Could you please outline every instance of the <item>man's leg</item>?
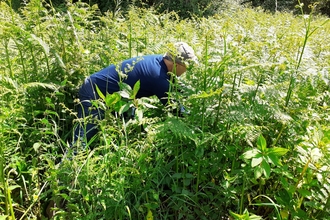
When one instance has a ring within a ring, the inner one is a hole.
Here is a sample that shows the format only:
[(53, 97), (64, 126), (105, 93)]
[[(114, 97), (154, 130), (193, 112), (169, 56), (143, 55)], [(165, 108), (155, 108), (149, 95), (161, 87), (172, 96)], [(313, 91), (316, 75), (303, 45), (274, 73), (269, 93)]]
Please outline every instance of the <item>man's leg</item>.
[(87, 78), (84, 83), (81, 87), (79, 91), (79, 96), (80, 102), (78, 106), (78, 118), (82, 119), (84, 120), (80, 122), (75, 130), (74, 137), (74, 144), (78, 139), (82, 141), (86, 144), (98, 131), (97, 124), (92, 121), (96, 120), (100, 120), (104, 117), (104, 113), (103, 110), (101, 110), (92, 105), (92, 100), (96, 100), (100, 97), (94, 91), (92, 83), (89, 78)]

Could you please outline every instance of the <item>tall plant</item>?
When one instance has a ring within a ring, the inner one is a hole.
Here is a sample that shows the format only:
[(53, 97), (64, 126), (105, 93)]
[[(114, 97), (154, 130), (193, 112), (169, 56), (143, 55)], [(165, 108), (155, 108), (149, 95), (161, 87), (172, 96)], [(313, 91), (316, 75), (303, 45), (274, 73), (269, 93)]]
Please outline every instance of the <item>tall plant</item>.
[[(313, 29), (312, 30), (311, 24), (313, 17), (314, 11), (316, 6), (314, 5), (311, 6), (311, 11), (309, 15), (305, 15), (303, 9), (304, 4), (299, 1), (301, 0), (298, 0), (298, 6), (297, 6), (300, 10), (304, 25), (304, 30), (305, 32), (303, 42), (297, 53), (297, 58), (295, 66), (290, 75), (290, 81), (287, 93), (285, 99), (285, 107), (288, 107), (293, 91), (294, 90), (296, 81), (299, 76), (299, 71), (302, 61), (303, 57), (307, 44), (308, 41), (311, 36), (320, 26)], [(326, 20), (321, 26), (322, 26), (330, 20)]]

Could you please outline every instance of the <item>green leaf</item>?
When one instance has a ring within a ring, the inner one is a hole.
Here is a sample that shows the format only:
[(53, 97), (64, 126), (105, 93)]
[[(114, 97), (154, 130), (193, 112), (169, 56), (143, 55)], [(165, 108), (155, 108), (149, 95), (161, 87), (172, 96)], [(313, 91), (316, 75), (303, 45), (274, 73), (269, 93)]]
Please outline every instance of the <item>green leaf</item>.
[(121, 91), (119, 93), (123, 96), (121, 97), (128, 98), (131, 96), (128, 94), (132, 94), (132, 89), (128, 84), (121, 82), (119, 84)]
[(323, 136), (322, 141), (326, 144), (330, 144), (330, 129), (328, 130), (323, 132)]
[(303, 189), (298, 189), (298, 191), (302, 196), (306, 197), (307, 196), (311, 196), (312, 194), (313, 193), (309, 190)]
[(66, 86), (67, 85), (67, 81), (69, 80), (66, 79), (60, 82), (61, 87), (62, 86)]
[(148, 103), (143, 103), (144, 106), (148, 108), (157, 109), (157, 107)]
[(46, 54), (48, 55), (50, 50), (48, 45), (40, 38), (33, 34), (31, 34), (31, 37), (39, 43), (42, 47), (45, 53)]
[(107, 107), (111, 107), (115, 105), (115, 104), (121, 100), (121, 96), (117, 93), (112, 93), (114, 94), (107, 94), (107, 96), (105, 98), (105, 102)]
[(38, 149), (42, 146), (41, 145), (40, 143), (35, 143), (33, 144), (33, 148), (37, 153)]
[(204, 154), (204, 147), (202, 146), (197, 146), (195, 150), (195, 156), (198, 158), (202, 158)]
[(115, 111), (120, 113), (120, 114), (124, 112), (120, 112), (120, 111), (122, 107), (123, 106), (127, 104), (128, 103), (122, 100), (120, 100), (114, 104), (113, 108)]
[(262, 217), (259, 216), (254, 214), (252, 214), (249, 216), (249, 220), (262, 220)]
[(233, 219), (238, 219), (242, 220), (243, 219), (248, 219), (249, 215), (249, 213), (248, 212), (243, 214), (243, 215), (238, 214), (233, 212), (230, 210), (229, 211), (230, 215), (233, 217), (235, 218)]
[(138, 120), (138, 121), (142, 121), (143, 117), (143, 111), (139, 109), (136, 109), (135, 112), (136, 116), (137, 114)]
[(116, 92), (121, 95), (120, 96), (124, 98), (129, 99), (130, 97), (129, 93), (126, 91), (120, 91)]
[(8, 215), (7, 215), (0, 215), (0, 220), (6, 220), (8, 216), (9, 217)]
[(208, 98), (213, 96), (217, 96), (221, 94), (223, 90), (223, 88), (220, 88), (214, 91), (212, 89), (209, 93), (204, 91), (198, 94), (190, 96), (190, 99), (203, 99)]
[(252, 158), (251, 165), (251, 167), (256, 167), (257, 166), (261, 163), (263, 159), (261, 154), (257, 154), (259, 155), (256, 155), (256, 157)]
[(238, 175), (231, 176), (225, 171), (224, 170), (224, 175), (223, 175), (225, 180), (231, 183), (232, 183), (237, 179)]
[(11, 191), (12, 191), (17, 188), (21, 188), (20, 187), (19, 185), (11, 185), (7, 188)]
[(189, 186), (191, 183), (191, 179), (187, 178), (183, 179), (183, 185), (185, 186)]
[(126, 103), (126, 105), (124, 101), (122, 106), (121, 104), (119, 111), (118, 110), (119, 114), (125, 113), (124, 112), (128, 111), (128, 110), (130, 107), (131, 103)]
[(63, 96), (61, 97), (65, 96), (65, 94), (61, 92), (56, 92), (55, 95), (58, 96)]
[(131, 99), (135, 99), (138, 92), (140, 88), (140, 80), (138, 80), (135, 84), (133, 88), (132, 94), (130, 96)]
[(257, 143), (257, 147), (263, 152), (265, 152), (267, 147), (266, 141), (264, 137), (262, 136), (264, 135), (260, 135), (258, 138)]
[(58, 86), (54, 84), (49, 83), (35, 82), (29, 82), (31, 83), (27, 83), (23, 85), (25, 89), (26, 88), (29, 88), (40, 87), (53, 90), (55, 91), (58, 90)]
[(269, 162), (277, 166), (282, 166), (280, 159), (275, 155), (274, 154), (270, 154), (267, 156), (268, 162)]
[(242, 215), (240, 214), (235, 213), (230, 210), (229, 211), (230, 215), (233, 217), (235, 218), (233, 219), (242, 220), (262, 220), (262, 218), (261, 217), (256, 215), (252, 213), (251, 214), (246, 210), (245, 209)]
[(257, 154), (261, 152), (257, 149), (253, 149), (248, 151), (247, 151), (242, 155), (244, 159), (250, 159), (254, 157), (256, 157)]
[[(275, 194), (275, 198), (277, 202), (278, 203), (287, 207), (288, 207), (292, 198), (291, 197), (289, 193), (285, 189), (281, 189), (277, 194), (276, 196)], [(281, 181), (282, 183), (284, 182), (282, 181)]]
[(151, 210), (149, 208), (148, 211), (146, 218), (148, 220), (153, 220), (154, 218), (153, 219), (153, 214)]
[(273, 154), (275, 156), (282, 156), (286, 154), (289, 150), (285, 148), (275, 147), (273, 148), (269, 148), (267, 151), (268, 154)]
[(105, 96), (104, 95), (100, 90), (97, 85), (95, 85), (96, 91), (98, 95), (99, 95), (102, 100), (105, 100)]
[(182, 178), (182, 173), (176, 173), (172, 175), (172, 178), (177, 179)]
[(267, 161), (263, 160), (261, 166), (262, 167), (264, 176), (268, 179), (270, 177), (270, 173), (271, 169), (269, 163), (268, 165)]
[(311, 156), (312, 161), (316, 162), (319, 161), (320, 157), (321, 159), (323, 155), (319, 148), (313, 148), (310, 153), (310, 158)]
[(255, 179), (256, 179), (260, 178), (263, 172), (263, 169), (259, 166), (255, 168), (254, 171), (254, 175)]
[[(54, 54), (57, 61), (57, 62), (62, 69), (66, 69), (66, 65), (64, 64), (63, 60), (60, 56), (54, 49), (50, 49), (50, 51)], [(62, 84), (61, 82), (61, 86), (64, 86), (63, 82)], [(66, 79), (65, 82), (67, 81)]]
[(152, 194), (154, 199), (157, 201), (159, 200), (159, 194), (157, 192), (153, 192)]

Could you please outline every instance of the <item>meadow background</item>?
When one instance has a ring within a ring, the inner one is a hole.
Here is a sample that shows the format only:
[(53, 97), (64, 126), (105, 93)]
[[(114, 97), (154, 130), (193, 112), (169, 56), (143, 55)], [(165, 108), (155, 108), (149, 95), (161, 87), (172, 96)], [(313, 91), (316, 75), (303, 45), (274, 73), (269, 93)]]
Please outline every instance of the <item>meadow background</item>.
[[(212, 16), (190, 15), (188, 19), (180, 17), (177, 12), (160, 12), (151, 8), (145, 9), (134, 7), (103, 12), (95, 5), (79, 2), (67, 2), (57, 9), (49, 1), (31, 0), (15, 11), (9, 2), (0, 1), (0, 219), (77, 219), (308, 219), (327, 220), (330, 215), (330, 144), (329, 109), (330, 18), (317, 14), (312, 6), (308, 15), (301, 4), (294, 12), (272, 12), (231, 3), (222, 4)], [(101, 129), (99, 135), (84, 149), (80, 144), (70, 147), (73, 129), (80, 123), (76, 115), (77, 91), (84, 78), (106, 66), (137, 55), (163, 53), (175, 41), (187, 41), (196, 51), (200, 64), (189, 68), (178, 84), (185, 84), (184, 94), (173, 90), (170, 94), (180, 101), (191, 113), (182, 118), (173, 113), (172, 106), (164, 109), (155, 98), (135, 100), (135, 90), (126, 89), (132, 99), (123, 99), (117, 95), (108, 95), (95, 104), (109, 112), (104, 120), (99, 122)], [(110, 112), (128, 105), (137, 107), (135, 119), (125, 120), (114, 117)]]

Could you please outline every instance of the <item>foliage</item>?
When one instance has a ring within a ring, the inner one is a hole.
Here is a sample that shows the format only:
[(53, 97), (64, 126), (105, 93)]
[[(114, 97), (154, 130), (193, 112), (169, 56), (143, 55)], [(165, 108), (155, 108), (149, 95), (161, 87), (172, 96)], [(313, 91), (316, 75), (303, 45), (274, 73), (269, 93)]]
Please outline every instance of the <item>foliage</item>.
[[(130, 8), (125, 14), (120, 10), (101, 13), (99, 8), (82, 2), (68, 3), (60, 10), (41, 0), (32, 0), (16, 12), (4, 2), (0, 3), (0, 219), (35, 219), (50, 216), (54, 219), (216, 219), (231, 217), (237, 219), (327, 219), (330, 213), (330, 173), (329, 87), (329, 23), (327, 18), (313, 14), (305, 15), (301, 4), (301, 16), (285, 13), (270, 14), (258, 9), (234, 6), (220, 14), (208, 18), (199, 16), (183, 20), (174, 12), (158, 13), (153, 9)], [(132, 88), (123, 84), (120, 93), (105, 94), (93, 104), (105, 110), (105, 119), (97, 122), (100, 128), (98, 136), (86, 145), (81, 143), (71, 144), (73, 130), (82, 120), (77, 118), (75, 108), (78, 103), (76, 92), (86, 76), (112, 63), (117, 64), (122, 60), (137, 55), (166, 52), (171, 42), (185, 41), (193, 46), (199, 58), (199, 66), (189, 66), (186, 74), (174, 84), (170, 95), (191, 111), (182, 118), (175, 113), (176, 105), (163, 109), (155, 97), (136, 99), (139, 83)], [(132, 107), (136, 108), (136, 117), (128, 119), (119, 115), (129, 112)], [(185, 84), (184, 92), (180, 93), (181, 82)]]
[[(228, 1), (226, 0), (217, 1), (213, 0), (185, 0), (173, 1), (169, 0), (165, 1), (161, 0), (136, 0), (132, 1), (126, 0), (46, 0), (44, 4), (49, 4), (56, 8), (63, 10), (66, 10), (68, 1), (71, 3), (82, 2), (91, 6), (97, 5), (101, 12), (105, 13), (109, 11), (115, 14), (120, 11), (125, 13), (129, 11), (130, 7), (137, 7), (147, 9), (155, 8), (159, 13), (163, 13), (164, 11), (171, 12), (175, 12), (182, 18), (187, 18), (195, 16), (210, 16), (220, 10), (224, 8)], [(21, 7), (25, 5), (29, 1), (23, 0), (12, 0), (8, 1), (9, 5), (15, 10), (17, 10)], [(231, 0), (230, 4), (234, 3)]]
[(273, 12), (280, 11), (291, 11), (299, 14), (301, 10), (295, 10), (295, 7), (300, 4), (302, 4), (304, 13), (306, 14), (310, 14), (313, 9), (315, 13), (319, 13), (325, 15), (330, 16), (330, 1), (328, 0), (299, 0), (301, 1), (295, 0), (239, 0), (238, 2), (243, 5), (250, 5), (256, 8), (260, 7), (264, 9), (265, 10)]
[[(176, 12), (179, 17), (183, 19), (186, 18), (191, 18), (195, 16), (211, 16), (226, 10), (230, 10), (230, 7), (234, 5), (240, 4), (244, 6), (248, 5), (256, 8), (260, 7), (267, 11), (275, 12), (278, 11), (291, 11), (300, 13), (300, 11), (295, 10), (295, 6), (299, 4), (297, 0), (223, 0), (219, 1), (213, 0), (184, 0), (176, 1), (166, 0), (168, 1), (160, 0), (137, 0), (133, 1), (123, 0), (69, 0), (46, 0), (47, 3), (60, 10), (67, 10), (67, 2), (73, 3), (78, 2), (84, 2), (90, 6), (97, 5), (101, 12), (104, 13), (110, 10), (113, 14), (120, 12), (128, 12), (131, 7), (137, 7), (147, 9), (154, 8), (158, 13), (171, 12)], [(330, 14), (330, 0), (302, 0), (300, 1), (303, 5), (304, 12), (307, 14), (311, 13), (311, 6), (315, 7), (314, 12), (329, 16)], [(6, 0), (14, 10), (18, 10), (26, 4), (27, 0)]]

